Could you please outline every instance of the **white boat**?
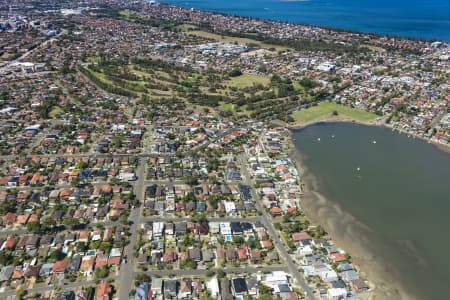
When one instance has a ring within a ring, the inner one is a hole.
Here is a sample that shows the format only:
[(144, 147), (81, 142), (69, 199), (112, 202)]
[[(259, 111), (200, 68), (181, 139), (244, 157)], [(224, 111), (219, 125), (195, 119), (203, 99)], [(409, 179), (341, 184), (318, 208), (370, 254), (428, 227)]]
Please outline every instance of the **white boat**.
[(356, 167), (358, 168), (355, 170), (360, 171), (360, 167)]
[(377, 143), (376, 140), (373, 140), (373, 144), (376, 144)]
[(318, 138), (317, 137), (317, 141), (320, 141), (322, 139)]
[(330, 137), (335, 138), (335, 135), (334, 134)]

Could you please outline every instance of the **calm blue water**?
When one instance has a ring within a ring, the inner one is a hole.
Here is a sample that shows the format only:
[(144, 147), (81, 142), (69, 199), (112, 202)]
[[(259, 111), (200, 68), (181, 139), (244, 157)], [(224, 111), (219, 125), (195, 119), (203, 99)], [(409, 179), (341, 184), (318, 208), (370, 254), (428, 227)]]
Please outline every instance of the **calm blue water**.
[[(355, 226), (353, 221), (346, 222), (340, 210), (326, 215), (327, 220), (336, 220), (337, 227), (332, 229), (338, 238), (350, 240), (354, 244), (362, 243), (363, 253), (371, 251), (375, 262), (382, 265), (384, 270), (396, 278), (415, 299), (450, 299), (450, 239), (448, 233), (450, 222), (448, 215), (450, 208), (450, 155), (430, 144), (418, 139), (409, 138), (386, 128), (366, 126), (348, 123), (320, 123), (293, 131), (294, 142), (297, 149), (302, 153), (304, 165), (318, 178), (318, 187), (331, 203), (337, 203), (342, 210), (347, 212), (360, 222), (368, 226), (370, 230)], [(324, 207), (312, 206), (315, 211), (323, 211)]]
[(427, 39), (436, 39), (450, 41), (450, 0), (378, 0), (374, 1), (364, 0), (229, 0), (225, 1), (215, 0), (162, 0), (161, 2), (184, 7), (225, 13), (229, 14), (254, 17), (273, 20), (309, 24), (321, 26), (375, 33)]

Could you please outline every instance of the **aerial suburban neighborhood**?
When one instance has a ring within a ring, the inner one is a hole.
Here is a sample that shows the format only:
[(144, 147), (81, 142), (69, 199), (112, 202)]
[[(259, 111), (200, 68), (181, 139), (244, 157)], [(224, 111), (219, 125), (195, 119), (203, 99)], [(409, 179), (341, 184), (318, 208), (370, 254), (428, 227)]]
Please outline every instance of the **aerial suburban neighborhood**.
[(450, 141), (449, 87), (450, 49), (447, 44), (335, 31), (316, 27), (258, 20), (181, 8), (145, 1), (99, 0), (77, 1), (15, 1), (0, 1), (0, 299), (7, 299), (284, 299), (370, 299), (374, 286), (343, 247), (333, 241), (324, 227), (311, 221), (302, 210), (303, 184), (303, 167), (294, 157), (290, 128), (316, 121), (303, 116), (304, 110), (329, 110), (318, 118), (346, 119), (385, 126), (445, 147)]

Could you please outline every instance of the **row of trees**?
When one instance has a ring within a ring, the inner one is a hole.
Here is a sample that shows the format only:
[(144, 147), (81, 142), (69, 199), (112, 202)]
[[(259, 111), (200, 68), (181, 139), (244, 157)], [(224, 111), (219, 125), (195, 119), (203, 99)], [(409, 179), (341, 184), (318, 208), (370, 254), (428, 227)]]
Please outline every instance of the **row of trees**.
[(93, 74), (93, 72), (88, 69), (81, 66), (79, 66), (79, 71), (84, 75), (92, 82), (107, 92), (119, 95), (133, 98), (137, 96), (137, 94), (136, 93), (117, 86), (109, 84), (103, 81)]

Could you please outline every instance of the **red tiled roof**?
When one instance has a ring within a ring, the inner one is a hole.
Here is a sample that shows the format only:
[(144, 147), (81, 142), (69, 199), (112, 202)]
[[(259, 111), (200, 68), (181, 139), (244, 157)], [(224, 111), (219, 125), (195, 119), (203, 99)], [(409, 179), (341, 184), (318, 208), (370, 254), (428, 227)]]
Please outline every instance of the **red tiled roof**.
[(296, 242), (304, 240), (308, 240), (312, 238), (305, 232), (297, 232), (299, 233), (294, 233), (292, 236), (293, 241)]
[(62, 261), (58, 261), (54, 264), (52, 269), (53, 273), (64, 273), (66, 268), (67, 268), (68, 262), (64, 260), (60, 260)]

